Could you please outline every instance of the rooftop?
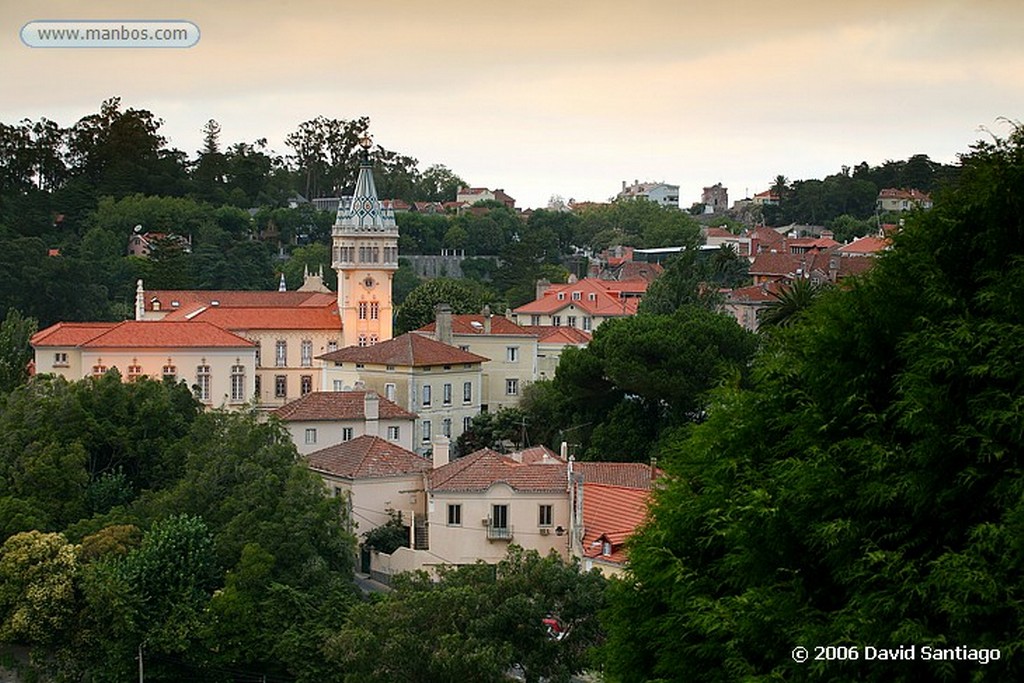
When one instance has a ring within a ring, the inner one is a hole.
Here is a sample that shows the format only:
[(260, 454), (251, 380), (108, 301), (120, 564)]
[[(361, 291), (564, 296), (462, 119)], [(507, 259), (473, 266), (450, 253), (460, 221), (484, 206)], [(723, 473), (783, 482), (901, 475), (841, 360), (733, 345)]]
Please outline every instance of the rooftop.
[(367, 394), (377, 396), (380, 419), (416, 419), (415, 414), (405, 410), (393, 402), (370, 391), (345, 391), (343, 392), (312, 392), (273, 411), (272, 414), (285, 421), (320, 421), (365, 419), (365, 406)]
[(419, 334), (407, 333), (395, 338), (365, 347), (351, 346), (321, 355), (320, 359), (336, 362), (353, 362), (369, 364), (420, 367), (443, 365), (483, 363), (489, 359), (434, 340)]
[(361, 436), (356, 438), (309, 454), (306, 458), (310, 468), (314, 471), (348, 479), (376, 478), (414, 474), (431, 470), (431, 461), (400, 446), (375, 436)]

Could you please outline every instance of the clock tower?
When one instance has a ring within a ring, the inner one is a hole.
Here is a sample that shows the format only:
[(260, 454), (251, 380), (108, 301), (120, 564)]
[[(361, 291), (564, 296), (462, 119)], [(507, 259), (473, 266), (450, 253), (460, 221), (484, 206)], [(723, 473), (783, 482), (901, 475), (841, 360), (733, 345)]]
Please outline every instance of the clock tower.
[(377, 196), (369, 154), (371, 141), (368, 136), (361, 139), (361, 162), (353, 196), (342, 198), (332, 230), (332, 262), (338, 276), (338, 306), (342, 324), (342, 346), (367, 346), (391, 339), (393, 327), (392, 292), (392, 278), (398, 267), (398, 229), (391, 209), (383, 207)]

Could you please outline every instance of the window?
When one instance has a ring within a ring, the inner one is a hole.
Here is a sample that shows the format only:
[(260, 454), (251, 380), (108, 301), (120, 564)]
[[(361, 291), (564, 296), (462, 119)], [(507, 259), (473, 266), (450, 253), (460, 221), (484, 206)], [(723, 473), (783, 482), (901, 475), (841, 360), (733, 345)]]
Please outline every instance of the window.
[(431, 438), (431, 420), (422, 420), (422, 441), (429, 442)]
[(567, 319), (567, 326), (570, 327), (575, 328), (577, 325), (577, 317), (575, 316), (568, 316)]
[(312, 392), (312, 375), (302, 375), (300, 379), (300, 395), (304, 396)]
[(304, 367), (312, 367), (312, 340), (303, 340), (301, 343), (301, 365)]
[(539, 514), (538, 523), (540, 527), (549, 527), (553, 525), (553, 506), (549, 504), (543, 504), (539, 506)]
[(261, 345), (258, 343), (256, 343), (255, 350), (255, 367), (261, 367)]
[(592, 302), (596, 301), (596, 293), (592, 292), (588, 294), (588, 300)]
[(368, 311), (367, 302), (361, 300), (358, 304), (358, 320), (366, 320)]
[(277, 340), (275, 346), (275, 365), (278, 367), (283, 367), (287, 365), (287, 342), (284, 340)]
[(506, 394), (511, 396), (518, 395), (518, 379), (512, 378), (506, 379)]
[(463, 391), (463, 403), (470, 403), (472, 400), (472, 382), (466, 381), (468, 382), (464, 382)]
[(463, 431), (466, 432), (470, 431), (472, 424), (472, 417), (467, 416), (463, 418)]
[(452, 401), (452, 387), (451, 383), (445, 383), (443, 386), (443, 405), (451, 405)]
[(493, 504), (492, 507), (491, 528), (495, 529), (508, 529), (508, 504)]
[(134, 382), (138, 380), (143, 374), (141, 366), (134, 363), (129, 365), (127, 371), (127, 380), (130, 382)]
[(254, 378), (254, 395), (258, 401), (261, 394), (261, 377), (257, 374)]
[(531, 319), (530, 324), (532, 326), (538, 326), (541, 324), (540, 319), (540, 315), (531, 315)]
[(519, 347), (506, 347), (506, 360), (509, 362), (514, 363), (518, 361), (518, 355)]
[(177, 373), (176, 366), (169, 363), (162, 367), (162, 376), (165, 381), (176, 382), (177, 380)]
[(353, 439), (353, 427), (342, 427), (342, 441), (345, 442), (349, 441)]
[(358, 342), (357, 342), (359, 347), (366, 347), (367, 345), (367, 335), (365, 334), (360, 334), (358, 337)]
[(447, 526), (462, 526), (461, 511), (461, 504), (449, 504), (447, 507)]
[(98, 377), (103, 375), (107, 370), (107, 366), (98, 363), (97, 365), (92, 366), (92, 375)]
[(452, 436), (452, 420), (449, 418), (444, 418), (442, 422), (442, 431), (443, 435), (449, 438)]
[(400, 426), (388, 426), (387, 431), (387, 436), (388, 440), (396, 442), (400, 440)]
[(338, 342), (335, 340), (331, 340), (327, 342), (327, 346), (326, 348), (327, 352), (332, 352), (338, 350)]
[(379, 340), (377, 335), (372, 333), (369, 337), (369, 342), (368, 342), (370, 346), (377, 344)]
[(422, 388), (422, 400), (421, 405), (424, 407), (429, 407), (431, 404), (431, 385), (424, 385)]
[(243, 365), (233, 365), (231, 368), (231, 400), (236, 402), (245, 400), (245, 370)]
[(343, 384), (342, 380), (333, 380), (333, 391), (337, 392), (341, 392), (343, 389)]
[(582, 329), (585, 331), (590, 331), (592, 327), (592, 317), (583, 317), (582, 322)]
[(394, 402), (396, 399), (396, 384), (392, 383), (385, 383), (385, 398), (390, 401)]
[(561, 324), (561, 317), (557, 315), (553, 316), (552, 317), (552, 325), (557, 327), (562, 325)]
[(284, 375), (275, 375), (275, 398), (287, 398), (287, 377)]
[(310, 445), (317, 443), (317, 428), (305, 428), (305, 444)]
[(580, 301), (581, 299), (581, 292), (577, 291), (573, 292), (572, 293), (572, 300), (575, 301)]
[(196, 372), (196, 384), (195, 391), (197, 399), (203, 401), (210, 401), (210, 366), (206, 365), (198, 365)]
[(380, 312), (380, 306), (379, 302), (371, 302), (370, 305), (370, 312), (369, 310), (371, 320), (378, 320)]
[(557, 295), (557, 299), (561, 301), (561, 300), (565, 300), (565, 293), (563, 292), (559, 292)]
[(56, 352), (54, 355), (54, 366), (68, 366), (68, 357), (66, 352)]

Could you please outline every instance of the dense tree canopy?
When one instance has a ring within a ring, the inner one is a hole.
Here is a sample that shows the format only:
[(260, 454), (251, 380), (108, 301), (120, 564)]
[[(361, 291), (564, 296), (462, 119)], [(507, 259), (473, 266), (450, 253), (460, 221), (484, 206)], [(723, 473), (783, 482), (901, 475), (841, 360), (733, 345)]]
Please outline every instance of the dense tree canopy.
[[(1024, 185), (1024, 133), (1017, 127), (1008, 139), (980, 144), (964, 158), (961, 181), (931, 212), (914, 217), (868, 276), (851, 287), (825, 293), (795, 324), (774, 334), (756, 362), (752, 388), (720, 390), (706, 422), (670, 445), (662, 461), (674, 477), (658, 496), (652, 520), (633, 544), (631, 580), (617, 585), (609, 614), (608, 668), (617, 680), (634, 681), (662, 678), (693, 680), (1012, 680), (1022, 677), (1019, 634), (1024, 626), (1019, 594), (1024, 571), (1020, 542), (1024, 478), (1021, 473), (1024, 366), (1020, 363), (1024, 301), (1024, 201), (1017, 189)], [(792, 648), (822, 645), (918, 647), (914, 664), (874, 660), (793, 662)], [(999, 648), (1001, 658), (984, 666), (972, 661), (922, 661), (924, 647)]]

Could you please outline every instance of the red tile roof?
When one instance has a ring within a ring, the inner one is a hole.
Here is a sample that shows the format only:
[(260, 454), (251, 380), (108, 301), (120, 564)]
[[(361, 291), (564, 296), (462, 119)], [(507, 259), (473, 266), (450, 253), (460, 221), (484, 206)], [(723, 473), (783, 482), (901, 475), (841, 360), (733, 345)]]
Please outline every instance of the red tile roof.
[[(459, 314), (452, 316), (452, 330), (454, 334), (466, 334), (484, 335), (484, 316), (480, 314)], [(534, 328), (526, 328), (516, 324), (503, 316), (497, 316), (491, 315), (491, 335), (498, 335), (535, 336)], [(415, 332), (432, 333), (436, 330), (436, 320), (420, 328)]]
[(560, 455), (543, 445), (539, 446), (531, 447), (511, 454), (512, 458), (525, 464), (529, 464), (538, 463), (544, 461), (555, 461), (562, 462)]
[(117, 324), (112, 322), (59, 322), (34, 334), (29, 341), (32, 346), (64, 347), (75, 347), (97, 336)]
[(529, 329), (536, 331), (539, 343), (546, 344), (561, 344), (584, 345), (589, 344), (592, 339), (592, 335), (590, 333), (571, 327), (539, 326), (531, 326)]
[[(582, 541), (583, 551), (585, 556), (623, 565), (627, 558), (623, 544), (646, 519), (650, 491), (640, 489), (599, 484), (583, 483), (583, 517), (584, 535)], [(611, 545), (611, 554), (603, 555), (604, 545), (606, 541)]]
[(846, 245), (839, 247), (837, 251), (842, 254), (847, 255), (871, 255), (889, 248), (890, 244), (890, 240), (885, 238), (880, 238), (876, 236), (866, 236), (857, 239)]
[(616, 462), (574, 462), (574, 473), (581, 474), (585, 483), (590, 483), (649, 490), (654, 480), (661, 475), (661, 470), (653, 469), (650, 465), (642, 463)]
[[(312, 392), (273, 411), (272, 414), (285, 421), (319, 421), (365, 419), (365, 399), (367, 393), (375, 394), (375, 392), (359, 391), (347, 391), (343, 392)], [(379, 419), (416, 419), (416, 415), (405, 410), (388, 399), (378, 396)]]
[[(647, 290), (648, 281), (635, 279), (622, 281), (585, 278), (573, 283), (552, 286), (545, 291), (541, 298), (514, 309), (515, 313), (524, 314), (554, 314), (571, 306), (593, 316), (623, 316), (635, 314), (639, 303), (639, 296), (624, 297), (623, 294), (640, 294)], [(572, 297), (573, 293), (580, 293), (580, 298), (576, 301)], [(558, 294), (564, 294), (563, 298), (559, 299)]]
[(766, 283), (728, 290), (726, 294), (727, 301), (733, 303), (758, 303), (769, 302), (777, 300), (778, 294), (786, 288), (778, 282), (773, 281)]
[(370, 364), (421, 367), (445, 365), (481, 363), (489, 359), (434, 340), (419, 334), (407, 333), (395, 338), (367, 347), (351, 346), (321, 355), (317, 358), (335, 362), (352, 362)]
[(423, 457), (392, 443), (375, 436), (361, 436), (354, 439), (309, 454), (306, 458), (310, 468), (315, 471), (339, 477), (351, 479), (376, 478), (414, 474), (431, 470), (431, 462)]
[(515, 490), (523, 492), (564, 492), (568, 489), (565, 463), (537, 463), (525, 464), (488, 449), (482, 449), (434, 470), (429, 475), (429, 487), (431, 491), (463, 492), (472, 491), (483, 491), (498, 483), (503, 483)]
[(85, 348), (245, 348), (254, 346), (253, 342), (211, 324), (202, 322), (156, 321), (124, 321), (120, 323), (59, 323), (33, 336), (32, 344), (38, 346), (75, 346)]
[(214, 324), (225, 329), (242, 331), (255, 329), (276, 330), (320, 330), (341, 331), (341, 322), (336, 307), (323, 307), (301, 306), (292, 308), (280, 307), (234, 307), (211, 307), (177, 311), (167, 316), (164, 320), (187, 320), (191, 322), (206, 322)]
[(909, 189), (885, 188), (879, 191), (879, 199), (890, 199), (909, 200), (921, 202), (930, 202), (931, 198), (929, 194), (916, 189)]
[[(211, 306), (215, 300), (220, 307), (229, 308), (241, 307), (246, 308), (260, 307), (281, 308), (292, 308), (301, 306), (328, 307), (332, 304), (336, 305), (337, 300), (335, 295), (315, 292), (289, 291), (285, 292), (273, 291), (197, 290), (148, 290), (144, 292), (146, 311), (153, 311), (153, 299), (160, 303), (160, 311), (165, 312), (186, 308), (194, 310), (202, 306)], [(172, 305), (177, 300), (178, 306)]]

